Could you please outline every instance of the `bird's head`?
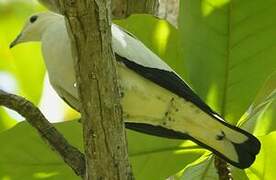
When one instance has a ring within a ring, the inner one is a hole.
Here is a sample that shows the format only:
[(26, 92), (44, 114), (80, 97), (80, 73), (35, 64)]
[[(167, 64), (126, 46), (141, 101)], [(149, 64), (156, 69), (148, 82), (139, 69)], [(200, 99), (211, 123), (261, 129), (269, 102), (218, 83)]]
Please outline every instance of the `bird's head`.
[(40, 41), (42, 37), (43, 32), (45, 31), (50, 24), (56, 22), (57, 19), (61, 17), (61, 15), (56, 14), (47, 12), (45, 13), (39, 13), (31, 15), (27, 20), (20, 33), (19, 34), (10, 45), (10, 49), (11, 48), (18, 44), (26, 42), (35, 41)]

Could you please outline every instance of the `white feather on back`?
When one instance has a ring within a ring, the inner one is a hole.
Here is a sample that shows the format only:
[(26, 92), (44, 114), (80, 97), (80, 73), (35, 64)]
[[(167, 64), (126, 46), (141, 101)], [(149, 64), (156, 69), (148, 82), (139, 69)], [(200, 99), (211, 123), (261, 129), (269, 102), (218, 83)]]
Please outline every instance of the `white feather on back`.
[(114, 52), (123, 57), (131, 61), (143, 66), (148, 67), (164, 70), (170, 71), (173, 72), (173, 70), (162, 60), (142, 43), (138, 40), (134, 38), (117, 26), (117, 25), (113, 24), (112, 27), (112, 43)]

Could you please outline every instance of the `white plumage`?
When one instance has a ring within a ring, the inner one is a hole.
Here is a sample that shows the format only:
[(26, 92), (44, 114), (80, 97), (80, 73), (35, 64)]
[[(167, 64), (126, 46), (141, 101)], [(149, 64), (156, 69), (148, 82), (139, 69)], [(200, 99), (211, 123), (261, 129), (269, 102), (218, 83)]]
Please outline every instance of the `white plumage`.
[[(259, 151), (260, 147), (259, 141), (252, 135), (236, 127), (230, 125), (224, 122), (221, 117), (211, 110), (170, 67), (138, 40), (127, 33), (116, 25), (112, 25), (112, 46), (117, 58), (117, 68), (119, 76), (119, 83), (122, 94), (121, 102), (123, 109), (123, 114), (127, 127), (138, 131), (170, 138), (188, 138), (209, 149), (235, 166), (242, 168), (249, 167), (254, 161), (256, 155)], [(40, 13), (32, 16), (27, 22), (19, 36), (11, 45), (11, 47), (22, 42), (35, 41), (42, 41), (42, 52), (49, 75), (50, 81), (57, 93), (71, 105), (76, 109), (79, 110), (78, 94), (75, 85), (75, 76), (69, 38), (66, 29), (64, 17), (53, 13)]]

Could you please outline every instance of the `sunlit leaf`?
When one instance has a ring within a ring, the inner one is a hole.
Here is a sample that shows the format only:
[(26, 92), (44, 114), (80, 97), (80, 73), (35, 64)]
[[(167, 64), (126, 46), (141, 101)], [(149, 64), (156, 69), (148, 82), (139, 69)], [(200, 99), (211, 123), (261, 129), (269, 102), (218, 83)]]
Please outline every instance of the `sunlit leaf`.
[(249, 177), (249, 179), (260, 180), (271, 180), (275, 179), (276, 175), (275, 167), (276, 157), (276, 131), (274, 131), (269, 134), (264, 136), (259, 137), (260, 140), (262, 145), (261, 151), (257, 157), (255, 163), (250, 167), (252, 168), (247, 169), (246, 172)]
[(232, 175), (233, 179), (244, 180), (249, 180), (249, 178), (245, 172), (246, 171), (232, 166), (230, 166), (230, 171)]
[(217, 174), (216, 169), (214, 166), (214, 156), (210, 155), (210, 153), (207, 153), (200, 158), (194, 162), (188, 165), (182, 172), (177, 175), (176, 174), (176, 179), (183, 180), (214, 180), (218, 179), (218, 175)]
[(190, 163), (196, 160), (205, 151), (190, 141), (185, 142), (177, 140), (169, 140), (167, 139), (154, 137), (131, 131), (128, 131), (128, 135), (129, 153), (134, 173), (136, 179), (140, 179), (142, 180), (146, 178), (154, 180), (155, 179), (164, 179), (177, 172)]
[(276, 125), (275, 121), (276, 117), (276, 72), (275, 72), (266, 80), (263, 86), (259, 92), (257, 96), (247, 112), (244, 114), (238, 125), (247, 130), (253, 133), (258, 136), (266, 135), (267, 134), (271, 132), (276, 130)]
[[(183, 170), (179, 172), (174, 176), (175, 180), (214, 180), (219, 179), (216, 167), (214, 165), (214, 156), (209, 154), (211, 153), (210, 152), (206, 152), (203, 156), (187, 166)], [(230, 169), (231, 175), (234, 179), (243, 180), (248, 180), (248, 178), (244, 170), (236, 168), (237, 167), (230, 166)]]
[(258, 90), (266, 79), (276, 68), (275, 58), (276, 56), (276, 31), (275, 22), (273, 18), (276, 14), (275, 0), (261, 1), (251, 0), (181, 0), (179, 27), (183, 50), (182, 53), (186, 63), (187, 72), (187, 76), (194, 89), (218, 112), (234, 125), (252, 102), (256, 95)]

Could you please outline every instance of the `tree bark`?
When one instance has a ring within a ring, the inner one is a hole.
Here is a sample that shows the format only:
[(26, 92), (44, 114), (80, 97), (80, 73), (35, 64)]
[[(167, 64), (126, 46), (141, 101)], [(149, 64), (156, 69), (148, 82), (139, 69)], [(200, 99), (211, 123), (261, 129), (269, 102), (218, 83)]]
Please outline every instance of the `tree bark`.
[[(125, 18), (133, 14), (150, 14), (159, 18), (164, 19), (165, 19), (172, 24), (172, 25), (177, 26), (178, 13), (179, 5), (179, 0), (112, 0), (112, 12), (113, 18), (118, 19)], [(58, 7), (59, 2), (58, 1), (60, 0), (38, 0), (39, 2), (50, 10), (57, 13), (61, 13)]]
[(159, 0), (159, 5), (160, 3), (158, 10), (158, 15), (157, 15), (159, 18), (167, 20), (170, 23), (176, 27), (178, 26), (179, 7), (180, 0)]
[(112, 13), (113, 17), (118, 19), (125, 18), (133, 14), (150, 14), (156, 16), (158, 16), (159, 2), (159, 0), (113, 0), (112, 3)]
[(80, 99), (82, 105), (81, 112), (83, 123), (84, 146), (86, 159), (86, 172), (85, 179), (112, 179), (116, 180), (133, 179), (131, 168), (128, 158), (126, 137), (120, 103), (119, 90), (117, 80), (117, 74), (115, 66), (115, 58), (112, 50), (111, 41), (111, 0), (73, 0), (69, 1), (63, 0), (59, 0), (59, 11), (66, 16), (67, 28), (70, 34), (73, 54), (75, 58), (75, 66), (76, 76)]
[[(111, 6), (112, 13), (113, 17), (118, 19), (121, 18), (125, 18), (131, 15), (132, 14), (151, 14), (155, 16), (159, 15), (158, 14), (159, 2), (159, 0), (113, 0)], [(58, 7), (59, 7), (59, 0), (38, 0), (39, 2), (50, 10), (57, 13), (61, 13), (61, 12)]]

